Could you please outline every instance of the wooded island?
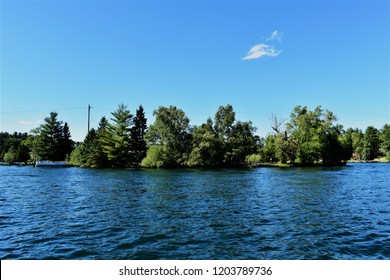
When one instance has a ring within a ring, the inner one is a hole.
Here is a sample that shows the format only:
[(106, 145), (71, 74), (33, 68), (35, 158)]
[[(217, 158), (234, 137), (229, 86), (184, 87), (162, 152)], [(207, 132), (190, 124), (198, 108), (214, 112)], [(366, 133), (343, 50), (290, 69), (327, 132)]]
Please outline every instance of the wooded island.
[(155, 121), (148, 128), (143, 107), (139, 106), (134, 116), (125, 104), (120, 104), (110, 119), (102, 117), (97, 128), (89, 131), (83, 142), (77, 143), (72, 141), (68, 124), (58, 120), (58, 114), (52, 111), (44, 123), (28, 134), (0, 132), (0, 162), (34, 162), (40, 160), (58, 161), (65, 160), (75, 166), (100, 168), (107, 167), (123, 168), (134, 167), (203, 167), (207, 168), (220, 167), (253, 167), (266, 165), (287, 166), (340, 165), (352, 158), (358, 160), (372, 160), (381, 156), (390, 161), (390, 124), (385, 124), (381, 130), (370, 126), (364, 132), (359, 129), (344, 129), (341, 125), (336, 123), (337, 119), (333, 113), (318, 106), (313, 111), (304, 106), (296, 106), (287, 122), (272, 114), (271, 123), (273, 132), (262, 138), (255, 134), (256, 129), (250, 121), (237, 121), (232, 105), (220, 106), (214, 116), (199, 126), (191, 126), (189, 119), (182, 110), (174, 106), (160, 107), (154, 111)]

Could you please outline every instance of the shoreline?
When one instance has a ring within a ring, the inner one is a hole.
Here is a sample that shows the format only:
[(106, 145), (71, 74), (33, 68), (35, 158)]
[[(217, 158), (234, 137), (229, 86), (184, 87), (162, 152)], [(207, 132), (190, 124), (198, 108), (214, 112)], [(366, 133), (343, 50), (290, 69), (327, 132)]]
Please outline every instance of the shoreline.
[(237, 167), (221, 166), (214, 167), (200, 166), (195, 166), (191, 167), (189, 166), (167, 167), (111, 167), (106, 167), (102, 168), (96, 167), (90, 167), (80, 166), (69, 164), (65, 166), (37, 166), (32, 163), (21, 163), (23, 162), (12, 163), (0, 162), (0, 166), (9, 166), (28, 167), (47, 168), (45, 167), (56, 168), (67, 168), (74, 167), (78, 168), (97, 169), (173, 169), (171, 170), (180, 169), (201, 169), (210, 170), (233, 169), (241, 169), (264, 168), (302, 168), (325, 167), (341, 167), (345, 166), (350, 163), (390, 163), (390, 161), (386, 161), (385, 159), (376, 159), (374, 160), (366, 161), (350, 160), (336, 164), (324, 164), (320, 163), (308, 164), (294, 164), (272, 163), (260, 163), (254, 166), (241, 166)]

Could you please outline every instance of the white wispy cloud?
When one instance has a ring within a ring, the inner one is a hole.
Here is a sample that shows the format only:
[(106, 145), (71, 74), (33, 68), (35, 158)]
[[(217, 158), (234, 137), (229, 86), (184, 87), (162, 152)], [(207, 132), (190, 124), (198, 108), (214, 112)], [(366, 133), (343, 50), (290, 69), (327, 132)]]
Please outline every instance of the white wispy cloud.
[(282, 40), (283, 32), (278, 32), (280, 31), (276, 30), (271, 34), (272, 35), (265, 40), (268, 41), (275, 41), (275, 40), (279, 42), (283, 41)]
[(260, 58), (264, 56), (274, 57), (279, 55), (282, 52), (277, 50), (272, 46), (270, 46), (266, 44), (257, 44), (252, 47), (246, 56), (241, 59), (243, 60), (247, 60), (256, 59)]
[(270, 57), (274, 57), (278, 56), (281, 52), (281, 51), (276, 49), (276, 47), (271, 43), (267, 43), (272, 41), (276, 43), (283, 41), (282, 40), (283, 32), (279, 32), (278, 30), (274, 30), (276, 31), (272, 32), (271, 36), (265, 39), (266, 43), (260, 43), (253, 46), (251, 48), (248, 53), (245, 57), (241, 58), (242, 60), (246, 60), (257, 59), (266, 56)]
[(26, 120), (22, 120), (18, 122), (19, 125), (24, 126), (28, 126), (37, 125), (41, 123), (41, 120), (31, 121)]

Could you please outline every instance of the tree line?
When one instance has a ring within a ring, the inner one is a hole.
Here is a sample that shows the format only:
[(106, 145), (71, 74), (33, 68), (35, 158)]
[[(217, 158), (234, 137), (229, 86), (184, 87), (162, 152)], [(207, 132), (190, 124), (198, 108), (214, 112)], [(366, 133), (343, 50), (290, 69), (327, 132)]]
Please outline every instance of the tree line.
[(1, 132), (0, 137), (0, 160), (10, 163), (19, 162), (23, 163), (34, 162), (41, 160), (60, 161), (65, 160), (68, 158), (74, 147), (74, 143), (71, 138), (70, 129), (68, 123), (57, 120), (58, 113), (54, 112), (51, 112), (49, 117), (45, 118), (44, 123), (35, 129), (31, 130), (29, 134), (25, 133), (18, 133), (10, 134), (6, 132)]
[(192, 126), (189, 119), (182, 110), (174, 106), (160, 107), (153, 112), (155, 120), (148, 128), (143, 106), (139, 106), (134, 116), (125, 104), (120, 104), (115, 112), (111, 112), (111, 118), (102, 117), (96, 129), (91, 129), (81, 143), (72, 142), (68, 124), (58, 120), (58, 114), (52, 111), (44, 123), (27, 134), (14, 133), (10, 134), (2, 132), (0, 136), (0, 160), (8, 162), (21, 162), (41, 160), (49, 160), (53, 161), (66, 160), (73, 165), (87, 167), (247, 167), (260, 166), (264, 164), (307, 165), (338, 165), (350, 159), (361, 160), (372, 160), (379, 157), (386, 157), (390, 162), (390, 127), (387, 123), (380, 129), (370, 126), (365, 131), (350, 128), (346, 130), (338, 123), (335, 114), (318, 106), (313, 111), (304, 106), (296, 106), (290, 116), (289, 120), (280, 119), (274, 114), (271, 118), (272, 132), (262, 138), (255, 134), (256, 129), (250, 121), (237, 121), (232, 105), (220, 106), (213, 118), (209, 117), (206, 122), (198, 126)]
[(306, 107), (296, 106), (290, 115), (290, 119), (286, 124), (284, 120), (279, 119), (274, 115), (271, 117), (273, 133), (267, 135), (263, 140), (262, 147), (259, 154), (260, 160), (268, 162), (276, 161), (283, 163), (294, 163), (300, 165), (311, 165), (315, 163), (322, 163), (326, 165), (337, 165), (341, 162), (351, 159), (361, 161), (368, 161), (373, 160), (379, 157), (386, 157), (386, 161), (390, 161), (390, 126), (387, 124), (380, 130), (372, 126), (368, 126), (364, 133), (361, 129), (349, 128), (345, 131), (342, 125), (336, 123), (337, 119), (333, 112), (326, 110), (324, 111), (319, 105), (312, 111)]
[(26, 162), (30, 159), (29, 150), (27, 146), (22, 143), (27, 139), (28, 135), (27, 133), (21, 133), (15, 132), (11, 134), (7, 132), (0, 132), (0, 161), (12, 163), (13, 162)]

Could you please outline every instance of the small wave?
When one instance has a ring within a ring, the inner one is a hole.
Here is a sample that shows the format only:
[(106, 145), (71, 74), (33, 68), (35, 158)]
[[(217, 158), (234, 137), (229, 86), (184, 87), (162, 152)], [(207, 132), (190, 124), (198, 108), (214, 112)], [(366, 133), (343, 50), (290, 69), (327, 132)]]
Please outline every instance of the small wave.
[(33, 245), (34, 244), (37, 244), (48, 243), (55, 240), (55, 238), (51, 237), (47, 237), (43, 238), (37, 239), (32, 240)]
[(139, 238), (138, 240), (134, 242), (134, 245), (142, 245), (151, 243), (160, 242), (161, 240), (165, 240), (170, 238), (167, 235), (163, 234), (154, 234), (156, 235), (152, 235)]
[(151, 260), (162, 259), (161, 255), (157, 252), (155, 251), (137, 251), (139, 252), (134, 252), (136, 253), (132, 255), (131, 258), (137, 260)]
[(23, 256), (11, 253), (0, 257), (0, 259), (5, 260), (10, 260), (19, 259)]
[(85, 259), (91, 257), (92, 257), (96, 258), (97, 256), (96, 252), (89, 250), (85, 249), (81, 249), (71, 253), (68, 257), (67, 255), (67, 259)]
[(114, 249), (119, 250), (125, 250), (130, 249), (135, 247), (133, 243), (124, 243), (119, 245)]
[[(111, 171), (115, 176), (104, 170), (72, 169), (78, 174), (67, 174), (59, 179), (53, 171), (25, 169), (24, 174), (15, 174), (0, 181), (2, 192), (0, 200), (0, 258), (5, 259), (24, 259), (32, 257), (42, 259), (262, 259), (390, 259), (389, 218), (386, 178), (389, 169), (381, 167), (382, 173), (371, 174), (368, 165), (354, 165), (339, 172), (319, 173), (318, 169), (266, 170), (245, 173), (227, 170), (211, 171), (148, 171), (140, 177), (138, 172)], [(27, 177), (40, 177), (31, 180)]]
[(141, 237), (131, 242), (127, 242), (120, 244), (116, 247), (116, 250), (126, 250), (134, 248), (138, 246), (146, 245), (152, 243), (158, 243), (162, 241), (163, 240), (169, 239), (169, 237), (167, 235), (163, 234), (157, 234), (153, 235)]

